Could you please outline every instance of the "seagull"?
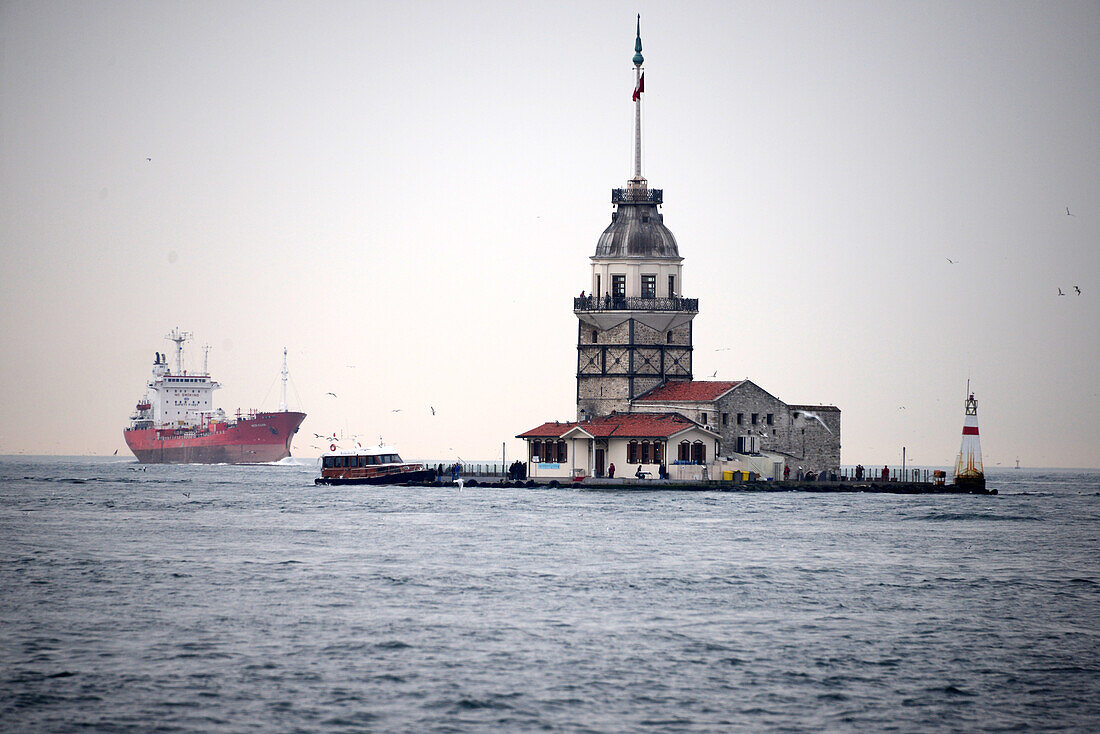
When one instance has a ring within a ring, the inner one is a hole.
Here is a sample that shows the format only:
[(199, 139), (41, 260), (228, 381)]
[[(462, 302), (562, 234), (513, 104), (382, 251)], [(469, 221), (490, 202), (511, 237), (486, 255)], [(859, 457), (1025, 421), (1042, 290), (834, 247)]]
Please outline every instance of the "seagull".
[(184, 496), (189, 498), (190, 497), (190, 493), (188, 492), (183, 492), (183, 494)]
[(117, 457), (118, 450), (117, 448), (116, 450), (115, 450), (113, 455), (116, 455)]
[(148, 157), (146, 158), (147, 162), (151, 162), (151, 157)]
[(1063, 296), (1066, 295), (1061, 289), (1059, 286), (1058, 290), (1058, 294), (1059, 296)]
[(906, 408), (906, 406), (900, 406), (896, 409), (901, 410), (905, 410)]
[(403, 410), (401, 409), (394, 409), (391, 412), (397, 413), (395, 412), (400, 412)]
[(957, 264), (958, 261), (953, 260), (949, 258), (946, 258), (950, 265), (951, 264)]
[(712, 378), (716, 377), (717, 373), (717, 370), (715, 370), (715, 371), (711, 376)]
[(1075, 216), (1075, 215), (1071, 213), (1069, 208), (1070, 207), (1066, 206), (1066, 212), (1067, 216)]
[(331, 392), (326, 392), (326, 395), (329, 395), (335, 398), (337, 398), (337, 396), (335, 393)]
[(324, 436), (315, 433), (313, 434), (316, 438), (323, 439), (327, 438), (328, 437)]
[(432, 415), (434, 416), (436, 414), (435, 410), (433, 406), (430, 406), (430, 410)]
[[(1081, 291), (1079, 287), (1075, 285), (1074, 288), (1075, 291), (1077, 295), (1081, 295)], [(116, 452), (117, 454), (117, 449)]]

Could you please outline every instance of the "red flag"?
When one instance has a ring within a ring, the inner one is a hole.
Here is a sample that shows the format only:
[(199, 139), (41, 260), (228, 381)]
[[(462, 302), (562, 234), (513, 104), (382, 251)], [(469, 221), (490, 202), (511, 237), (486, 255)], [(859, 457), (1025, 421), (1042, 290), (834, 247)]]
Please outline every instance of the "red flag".
[(641, 95), (644, 91), (644, 71), (640, 76), (635, 89), (632, 97), (632, 101), (638, 101)]

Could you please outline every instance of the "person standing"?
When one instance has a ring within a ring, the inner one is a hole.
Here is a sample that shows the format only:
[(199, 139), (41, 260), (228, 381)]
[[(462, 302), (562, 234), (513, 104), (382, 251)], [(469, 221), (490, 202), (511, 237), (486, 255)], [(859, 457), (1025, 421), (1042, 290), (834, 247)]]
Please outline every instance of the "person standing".
[(789, 465), (785, 465), (784, 468), (783, 473), (783, 477), (785, 481), (790, 479), (790, 469)]
[(614, 463), (611, 463), (608, 468), (608, 477), (610, 478), (614, 478), (615, 472), (615, 467)]
[(889, 471), (888, 466), (884, 465), (884, 466), (881, 472), (881, 478), (884, 482), (889, 480)]

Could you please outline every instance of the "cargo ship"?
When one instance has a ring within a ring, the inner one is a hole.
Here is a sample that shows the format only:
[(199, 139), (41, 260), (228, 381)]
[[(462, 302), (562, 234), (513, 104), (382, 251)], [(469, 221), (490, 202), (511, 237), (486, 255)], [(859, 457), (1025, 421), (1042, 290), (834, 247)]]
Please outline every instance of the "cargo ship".
[(282, 398), (279, 410), (274, 412), (238, 411), (231, 418), (222, 410), (212, 408), (212, 392), (221, 386), (207, 372), (206, 356), (201, 373), (183, 370), (183, 345), (192, 335), (175, 328), (166, 338), (176, 344), (175, 372), (169, 367), (167, 355), (156, 351), (152, 373), (145, 394), (138, 402), (123, 438), (140, 463), (243, 464), (273, 462), (290, 456), (292, 440), (305, 417), (305, 413), (288, 411), (286, 407), (286, 384), (288, 374), (284, 347), (282, 375)]

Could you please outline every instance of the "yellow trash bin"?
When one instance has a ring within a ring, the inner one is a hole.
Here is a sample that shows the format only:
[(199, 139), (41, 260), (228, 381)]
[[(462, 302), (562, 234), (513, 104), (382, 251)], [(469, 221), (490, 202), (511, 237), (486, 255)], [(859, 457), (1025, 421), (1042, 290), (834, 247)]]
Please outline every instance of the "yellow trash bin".
[(733, 481), (733, 477), (734, 471), (723, 471), (723, 481)]
[(742, 471), (741, 474), (742, 481), (746, 481), (745, 482), (749, 481), (749, 478), (750, 472), (746, 471)]

